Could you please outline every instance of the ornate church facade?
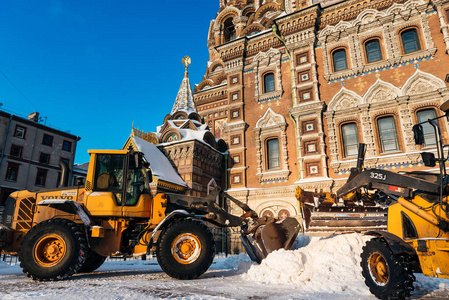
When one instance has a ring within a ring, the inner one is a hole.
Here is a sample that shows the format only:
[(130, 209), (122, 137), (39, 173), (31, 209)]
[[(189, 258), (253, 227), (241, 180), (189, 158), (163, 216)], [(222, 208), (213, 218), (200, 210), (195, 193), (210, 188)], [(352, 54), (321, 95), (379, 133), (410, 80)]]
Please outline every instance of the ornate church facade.
[[(195, 86), (193, 96), (197, 111), (215, 137), (227, 141), (229, 157), (226, 173), (227, 177), (222, 184), (229, 194), (243, 201), (262, 215), (281, 217), (298, 214), (298, 203), (294, 196), (296, 187), (311, 191), (320, 190), (334, 192), (347, 180), (350, 168), (356, 165), (358, 142), (367, 144), (366, 166), (402, 171), (424, 169), (419, 153), (423, 150), (436, 152), (436, 143), (429, 129), (425, 128), (425, 146), (414, 146), (412, 125), (442, 114), (438, 106), (449, 98), (447, 79), (449, 71), (449, 1), (401, 0), (332, 0), (220, 0), (220, 8), (215, 18), (211, 21), (208, 35), (209, 61), (203, 80)], [(440, 118), (439, 123), (446, 141), (448, 137), (448, 122)], [(239, 214), (239, 208), (234, 208), (233, 213)]]

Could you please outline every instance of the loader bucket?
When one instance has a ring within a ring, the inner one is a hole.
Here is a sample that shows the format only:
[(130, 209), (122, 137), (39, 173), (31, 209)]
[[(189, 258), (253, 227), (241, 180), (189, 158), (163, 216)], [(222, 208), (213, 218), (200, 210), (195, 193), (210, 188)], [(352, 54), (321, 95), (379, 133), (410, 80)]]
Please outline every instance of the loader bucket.
[(300, 230), (300, 223), (294, 218), (289, 217), (279, 221), (260, 226), (253, 235), (242, 235), (241, 239), (246, 251), (252, 260), (259, 263), (273, 251), (281, 249), (290, 250)]

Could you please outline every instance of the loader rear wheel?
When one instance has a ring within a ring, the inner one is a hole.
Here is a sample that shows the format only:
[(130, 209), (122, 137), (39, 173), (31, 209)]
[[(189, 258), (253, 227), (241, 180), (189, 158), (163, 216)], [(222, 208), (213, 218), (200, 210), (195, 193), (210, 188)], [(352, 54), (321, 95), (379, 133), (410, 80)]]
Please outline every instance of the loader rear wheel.
[(415, 277), (412, 272), (412, 268), (407, 255), (395, 255), (390, 249), (386, 241), (382, 238), (374, 238), (366, 243), (361, 254), (361, 260), (362, 274), (365, 278), (365, 282), (371, 292), (377, 297), (381, 299), (403, 299), (410, 296), (410, 292), (414, 289), (413, 284)]
[(60, 280), (68, 278), (79, 270), (82, 266), (86, 259), (86, 255), (88, 250), (85, 236), (79, 227), (74, 222), (64, 219), (51, 219), (40, 223), (33, 227), (25, 236), (20, 246), (19, 255), (20, 265), (25, 273), (34, 280), (46, 281), (49, 280)]
[(213, 237), (208, 227), (199, 221), (191, 219), (180, 219), (172, 224), (160, 234), (156, 251), (158, 262), (164, 272), (174, 278), (183, 280), (188, 279), (195, 279), (207, 271), (213, 260), (215, 253), (215, 245)]
[(90, 250), (83, 265), (82, 266), (78, 271), (78, 273), (89, 273), (94, 271), (97, 269), (105, 262), (106, 258), (105, 256), (102, 256), (95, 252), (91, 250)]

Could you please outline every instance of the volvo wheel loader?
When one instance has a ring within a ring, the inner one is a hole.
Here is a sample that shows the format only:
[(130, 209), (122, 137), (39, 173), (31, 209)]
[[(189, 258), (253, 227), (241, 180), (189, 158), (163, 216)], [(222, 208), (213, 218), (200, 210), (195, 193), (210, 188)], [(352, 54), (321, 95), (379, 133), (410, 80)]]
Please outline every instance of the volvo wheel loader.
[[(377, 297), (383, 299), (402, 299), (410, 296), (415, 278), (414, 273), (421, 273), (430, 277), (449, 278), (449, 178), (447, 174), (445, 165), (447, 160), (442, 150), (449, 145), (443, 145), (441, 133), (438, 121), (439, 117), (413, 126), (415, 144), (422, 145), (424, 141), (423, 126), (432, 126), (436, 137), (437, 157), (432, 152), (421, 152), (424, 165), (432, 168), (438, 166), (436, 173), (420, 171), (396, 173), (381, 169), (363, 169), (365, 145), (360, 143), (357, 167), (353, 168), (346, 184), (337, 191), (337, 197), (350, 195), (361, 200), (366, 199), (373, 200), (388, 205), (388, 220), (387, 231), (373, 231), (366, 233), (373, 237), (363, 248), (361, 259), (362, 273), (371, 292)], [(441, 106), (446, 118), (449, 114), (449, 101)]]
[(150, 168), (142, 153), (129, 150), (90, 150), (90, 161), (85, 186), (67, 187), (68, 167), (61, 162), (63, 171), (60, 188), (34, 191), (18, 191), (11, 194), (6, 203), (0, 226), (0, 249), (2, 253), (18, 256), (24, 273), (35, 280), (56, 280), (65, 279), (76, 273), (95, 271), (109, 256), (122, 257), (133, 257), (145, 255), (154, 249), (161, 268), (170, 276), (179, 279), (195, 279), (208, 270), (215, 256), (215, 246), (213, 237), (207, 223), (222, 227), (240, 227), (242, 243), (252, 259), (259, 262), (270, 252), (281, 248), (290, 249), (299, 229), (299, 223), (293, 218), (278, 220), (271, 218), (260, 218), (246, 205), (224, 193), (222, 195), (242, 208), (245, 213), (239, 217), (232, 215), (215, 203), (220, 190), (216, 189), (206, 197), (194, 197), (171, 193), (151, 194), (149, 184), (152, 179)]

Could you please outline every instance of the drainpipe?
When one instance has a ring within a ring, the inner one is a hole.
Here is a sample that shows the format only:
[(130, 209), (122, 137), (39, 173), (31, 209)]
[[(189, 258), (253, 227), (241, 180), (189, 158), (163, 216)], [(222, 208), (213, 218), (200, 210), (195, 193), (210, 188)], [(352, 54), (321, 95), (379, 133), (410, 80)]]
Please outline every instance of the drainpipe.
[(11, 114), (9, 119), (8, 124), (5, 135), (5, 137), (1, 154), (0, 159), (0, 169), (2, 164), (4, 158), (6, 145), (7, 144), (7, 140), (9, 133), (10, 126), (12, 122), (13, 115)]
[[(273, 24), (272, 29), (272, 30), (275, 35), (284, 45), (288, 56), (290, 61), (291, 80), (292, 100), (292, 106), (293, 108), (296, 104), (296, 90), (292, 87), (294, 87), (294, 80), (293, 71), (294, 69), (293, 60), (291, 56), (290, 52), (287, 47), (286, 41), (280, 36), (280, 33), (278, 28), (276, 24)], [(299, 145), (297, 137), (299, 136), (299, 133), (297, 124), (290, 112), (289, 116), (293, 123), (295, 128), (295, 135), (296, 147), (297, 157), (299, 157)], [(300, 166), (301, 165), (297, 164), (298, 172), (298, 180), (301, 179), (301, 173)], [(284, 10), (285, 8), (285, 0), (284, 1)]]

